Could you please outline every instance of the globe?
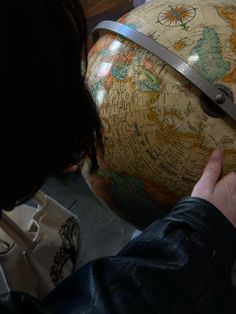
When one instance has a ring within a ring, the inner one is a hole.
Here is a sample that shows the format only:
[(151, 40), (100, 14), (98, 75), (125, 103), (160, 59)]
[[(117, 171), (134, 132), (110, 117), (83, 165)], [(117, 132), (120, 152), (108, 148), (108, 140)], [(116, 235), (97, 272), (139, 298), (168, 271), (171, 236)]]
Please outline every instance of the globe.
[[(89, 170), (89, 161), (85, 162), (83, 173), (91, 189), (102, 203), (139, 228), (143, 228), (151, 222), (165, 215), (180, 198), (190, 195), (193, 187), (200, 177), (210, 153), (216, 148), (224, 150), (224, 165), (223, 174), (236, 169), (236, 123), (220, 112), (211, 112), (200, 90), (193, 84), (164, 61), (130, 40), (112, 32), (105, 32), (90, 50), (87, 77), (87, 83), (96, 103), (102, 120), (105, 151), (103, 156), (98, 151), (99, 169), (91, 174)], [(182, 1), (176, 0), (166, 1), (154, 0), (137, 8), (120, 18), (118, 22), (138, 31), (158, 42), (185, 61), (211, 83), (224, 86), (232, 100), (236, 94), (236, 6), (234, 0), (217, 1), (195, 0)]]

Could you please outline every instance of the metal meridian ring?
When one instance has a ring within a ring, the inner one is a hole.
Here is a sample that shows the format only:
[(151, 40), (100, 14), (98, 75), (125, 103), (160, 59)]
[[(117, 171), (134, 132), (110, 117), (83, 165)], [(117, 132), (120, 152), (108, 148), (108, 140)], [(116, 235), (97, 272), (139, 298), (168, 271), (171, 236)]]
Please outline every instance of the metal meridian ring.
[(130, 40), (159, 58), (178, 72), (190, 81), (194, 85), (205, 95), (218, 107), (222, 110), (236, 122), (236, 105), (231, 99), (204, 77), (204, 76), (189, 65), (185, 61), (165, 47), (142, 33), (126, 25), (117, 22), (111, 21), (103, 21), (96, 26), (92, 32), (93, 40), (96, 41), (100, 36), (99, 32), (103, 30), (104, 31), (110, 31)]

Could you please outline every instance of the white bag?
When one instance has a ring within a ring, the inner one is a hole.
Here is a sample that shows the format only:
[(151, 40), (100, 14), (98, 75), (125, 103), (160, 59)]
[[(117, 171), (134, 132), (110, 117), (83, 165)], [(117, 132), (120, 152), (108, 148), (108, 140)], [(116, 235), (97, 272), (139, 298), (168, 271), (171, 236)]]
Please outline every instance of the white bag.
[(79, 249), (79, 222), (78, 218), (50, 197), (40, 191), (35, 195), (34, 200), (38, 204), (38, 208), (34, 208), (26, 205), (19, 206), (10, 212), (2, 212), (2, 216), (0, 222), (0, 263), (5, 281), (11, 291), (15, 290), (27, 293), (40, 299), (44, 298), (48, 294), (64, 279), (74, 271)]

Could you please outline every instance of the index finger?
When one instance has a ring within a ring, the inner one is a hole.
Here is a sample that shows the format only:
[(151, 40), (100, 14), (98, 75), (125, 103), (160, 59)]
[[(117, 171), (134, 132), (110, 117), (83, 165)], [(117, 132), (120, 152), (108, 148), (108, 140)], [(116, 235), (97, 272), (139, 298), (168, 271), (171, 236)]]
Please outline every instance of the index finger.
[(195, 186), (192, 195), (193, 195), (196, 189), (204, 192), (205, 191), (209, 193), (213, 192), (216, 184), (219, 179), (221, 175), (223, 163), (223, 155), (222, 151), (218, 150), (214, 150), (209, 159), (201, 177), (197, 184)]

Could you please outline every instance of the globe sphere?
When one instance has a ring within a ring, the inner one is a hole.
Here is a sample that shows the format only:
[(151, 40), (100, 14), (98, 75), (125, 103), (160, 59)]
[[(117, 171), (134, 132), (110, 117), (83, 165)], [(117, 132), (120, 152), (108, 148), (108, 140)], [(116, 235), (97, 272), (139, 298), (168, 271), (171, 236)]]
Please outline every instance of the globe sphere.
[[(105, 151), (103, 157), (98, 151), (99, 167), (97, 173), (90, 173), (88, 161), (84, 167), (84, 175), (95, 195), (107, 206), (138, 227), (144, 227), (154, 220), (165, 215), (180, 198), (190, 195), (192, 188), (199, 179), (209, 155), (216, 147), (224, 151), (224, 165), (223, 174), (236, 169), (236, 123), (220, 112), (215, 112), (199, 90), (194, 85), (163, 61), (132, 41), (108, 31), (95, 44), (90, 51), (87, 75), (87, 83), (97, 105), (102, 121), (103, 126)], [(190, 0), (185, 3), (176, 0), (166, 1), (154, 0), (133, 10), (118, 21), (160, 43), (181, 58), (213, 84), (225, 87), (232, 101), (236, 94), (236, 6), (234, 0), (219, 1), (197, 0)]]

